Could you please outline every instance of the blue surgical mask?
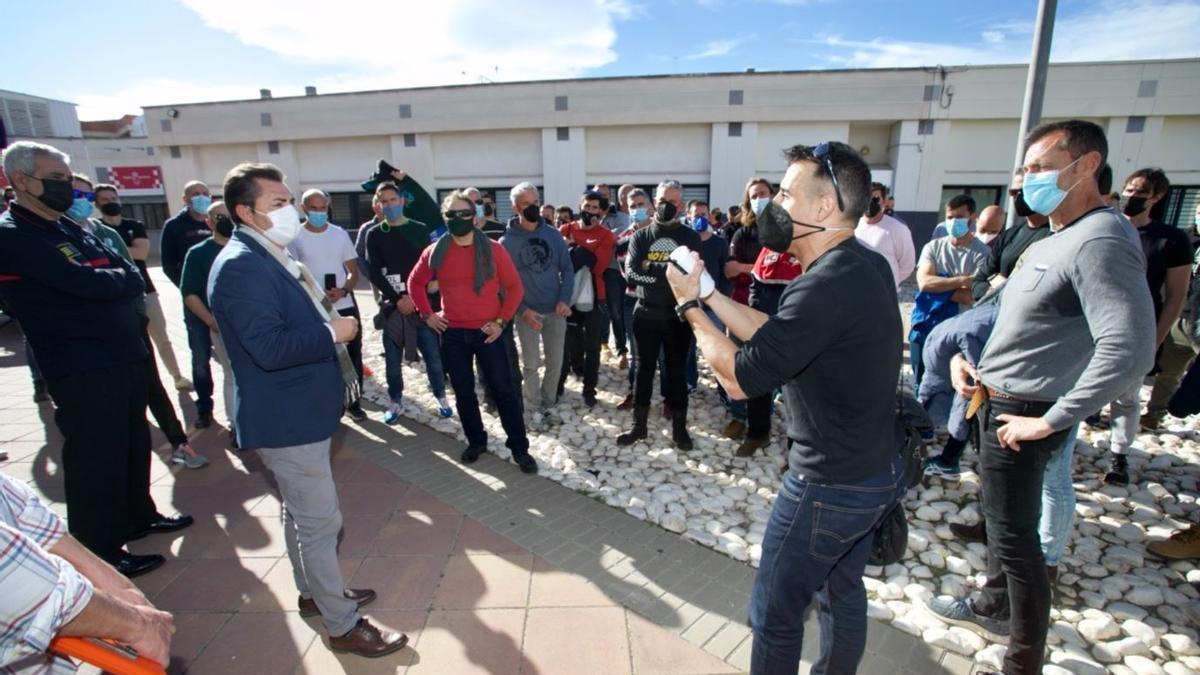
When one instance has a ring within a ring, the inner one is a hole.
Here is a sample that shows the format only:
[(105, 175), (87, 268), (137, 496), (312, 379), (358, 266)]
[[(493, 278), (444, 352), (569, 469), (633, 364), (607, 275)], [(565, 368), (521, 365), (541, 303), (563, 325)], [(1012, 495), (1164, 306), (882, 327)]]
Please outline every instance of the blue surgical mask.
[(307, 212), (307, 220), (310, 225), (317, 228), (322, 228), (328, 223), (328, 213), (321, 211), (313, 211), (311, 212)]
[(1058, 187), (1058, 179), (1062, 171), (1078, 162), (1081, 157), (1060, 170), (1048, 170), (1035, 173), (1026, 173), (1022, 190), (1025, 202), (1032, 210), (1040, 214), (1048, 216), (1055, 211), (1065, 199), (1070, 190), (1074, 188), (1078, 181), (1069, 188), (1065, 189)]
[(691, 220), (691, 225), (694, 231), (701, 233), (705, 231), (709, 228), (709, 220), (704, 216), (697, 216)]
[(485, 204), (475, 204), (475, 213), (477, 219), (483, 219), (485, 216)]
[(756, 198), (750, 200), (751, 208), (756, 217), (760, 215), (766, 207), (771, 198), (766, 197)]
[(79, 197), (74, 199), (71, 205), (65, 213), (70, 218), (75, 221), (80, 221), (85, 219), (91, 215), (93, 210), (92, 202), (85, 198)]
[(404, 208), (404, 204), (395, 204), (382, 207), (382, 213), (386, 220), (391, 221), (397, 221), (403, 216)]
[(192, 197), (190, 201), (190, 208), (200, 214), (207, 214), (212, 202), (211, 196), (200, 194)]
[(954, 218), (947, 221), (947, 229), (950, 236), (957, 239), (965, 236), (969, 231), (969, 223), (967, 218)]
[(634, 208), (631, 213), (631, 219), (637, 222), (641, 222), (645, 221), (648, 216), (647, 209), (643, 208)]

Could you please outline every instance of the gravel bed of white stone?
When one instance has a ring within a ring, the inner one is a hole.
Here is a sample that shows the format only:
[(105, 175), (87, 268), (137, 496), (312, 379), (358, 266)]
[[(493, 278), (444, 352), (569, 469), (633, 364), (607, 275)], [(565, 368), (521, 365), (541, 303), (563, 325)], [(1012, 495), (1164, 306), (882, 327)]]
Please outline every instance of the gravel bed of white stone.
[[(1135, 482), (1126, 488), (1104, 485), (1101, 479), (1108, 466), (1108, 431), (1081, 427), (1073, 467), (1077, 497), (1075, 528), (1062, 561), (1055, 596), (1046, 673), (1200, 673), (1200, 635), (1187, 606), (1200, 600), (1200, 561), (1164, 562), (1145, 552), (1146, 544), (1200, 519), (1196, 512), (1200, 467), (1200, 417), (1171, 421), (1162, 433), (1140, 435), (1128, 462)], [(696, 449), (683, 454), (672, 446), (669, 421), (662, 418), (656, 383), (649, 438), (624, 449), (614, 439), (632, 423), (631, 415), (615, 408), (627, 392), (627, 372), (617, 369), (615, 355), (604, 353), (598, 390), (599, 404), (590, 410), (582, 404), (579, 381), (571, 376), (553, 422), (527, 414), (531, 451), (541, 466), (540, 475), (748, 564), (757, 567), (764, 532), (786, 462), (781, 442), (782, 412), (775, 410), (775, 441), (751, 459), (733, 457), (738, 442), (720, 436), (728, 418), (702, 362), (700, 391), (690, 398), (689, 427)], [(983, 582), (986, 547), (953, 539), (948, 524), (979, 522), (977, 456), (968, 449), (960, 480), (927, 479), (905, 497), (910, 533), (905, 560), (884, 568), (868, 567), (865, 578), (870, 615), (939, 647), (974, 658), (983, 667), (998, 669), (1005, 650), (962, 628), (948, 626), (925, 609), (925, 601), (936, 595), (959, 596), (976, 590)], [(405, 416), (466, 442), (457, 418), (439, 419), (422, 365), (405, 363)], [(364, 358), (376, 375), (366, 386), (368, 400), (386, 406), (379, 333), (366, 324)], [(492, 453), (509, 458), (498, 417), (483, 414)], [(942, 437), (929, 450), (939, 452)]]

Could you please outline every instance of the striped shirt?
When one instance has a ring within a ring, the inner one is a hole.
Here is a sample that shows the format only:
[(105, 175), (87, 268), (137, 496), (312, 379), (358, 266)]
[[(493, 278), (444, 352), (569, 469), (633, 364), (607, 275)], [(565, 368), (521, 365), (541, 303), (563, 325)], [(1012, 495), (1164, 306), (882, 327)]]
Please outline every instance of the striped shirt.
[(77, 616), (90, 601), (93, 593), (93, 585), (63, 559), (48, 552), (65, 534), (63, 522), (25, 485), (0, 473), (0, 675), (19, 673), (23, 675), (75, 673), (77, 667), (70, 659), (46, 654), (49, 644), (61, 628)]

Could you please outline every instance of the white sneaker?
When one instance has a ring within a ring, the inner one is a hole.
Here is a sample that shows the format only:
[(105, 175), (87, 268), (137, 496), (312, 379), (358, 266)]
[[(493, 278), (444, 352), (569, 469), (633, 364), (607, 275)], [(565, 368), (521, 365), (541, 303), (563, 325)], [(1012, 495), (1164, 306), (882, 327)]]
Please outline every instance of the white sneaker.
[(173, 463), (182, 464), (188, 469), (199, 469), (208, 465), (209, 461), (206, 457), (196, 452), (187, 442), (173, 449), (171, 458)]
[(194, 388), (193, 383), (185, 377), (181, 376), (175, 380), (175, 388), (179, 391), (183, 392), (192, 391)]

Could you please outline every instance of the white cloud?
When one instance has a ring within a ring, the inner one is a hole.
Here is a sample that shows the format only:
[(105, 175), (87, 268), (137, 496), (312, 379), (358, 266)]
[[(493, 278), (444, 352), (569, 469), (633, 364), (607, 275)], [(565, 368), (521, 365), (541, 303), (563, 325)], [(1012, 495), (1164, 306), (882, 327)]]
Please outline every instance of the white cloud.
[(710, 41), (706, 43), (704, 49), (698, 52), (683, 57), (689, 60), (696, 60), (722, 56), (726, 55), (733, 51), (745, 38), (740, 38), (736, 39), (730, 39)]
[[(1060, 10), (1053, 37), (1051, 59), (1056, 62), (1178, 58), (1198, 57), (1200, 53), (1195, 37), (1200, 31), (1200, 3), (1186, 0), (1145, 0), (1121, 3), (1107, 0), (1086, 7), (1086, 13), (1064, 17)], [(988, 24), (977, 43), (960, 44), (894, 40), (880, 37), (868, 40), (846, 40), (838, 36), (827, 37), (821, 43), (833, 49), (825, 57), (829, 63), (843, 67), (876, 68), (1028, 62), (1034, 26), (1032, 22), (1010, 21)]]
[(256, 98), (258, 94), (257, 87), (250, 85), (215, 84), (201, 79), (186, 81), (174, 79), (152, 79), (132, 82), (127, 85), (100, 93), (78, 93), (68, 99), (76, 103), (78, 115), (81, 120), (115, 119), (127, 114), (138, 114), (141, 106), (170, 103), (186, 103)]
[[(248, 46), (263, 48), (296, 64), (284, 76), (295, 80), (270, 84), (296, 87), (314, 83), (323, 92), (471, 83), (485, 77), (493, 82), (578, 77), (615, 60), (616, 22), (641, 15), (645, 9), (631, 0), (579, 0), (572, 2), (525, 0), (498, 5), (486, 0), (439, 0), (435, 2), (382, 4), (368, 0), (214, 0), (180, 0), (210, 28), (230, 33)], [(135, 82), (124, 90), (103, 95), (77, 94), (72, 97), (81, 103), (81, 117), (133, 110), (143, 104), (255, 97), (258, 87), (224, 87), (162, 80)], [(337, 74), (322, 78), (303, 75), (306, 65)]]

